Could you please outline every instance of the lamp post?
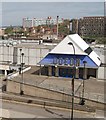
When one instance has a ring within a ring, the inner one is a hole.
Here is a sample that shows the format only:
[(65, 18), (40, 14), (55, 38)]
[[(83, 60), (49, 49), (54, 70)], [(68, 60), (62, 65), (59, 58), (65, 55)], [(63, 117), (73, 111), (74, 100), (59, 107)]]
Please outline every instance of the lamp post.
[(8, 60), (7, 60), (9, 64), (9, 45), (7, 45), (8, 49)]
[(21, 55), (22, 49), (20, 47), (20, 66), (21, 64)]
[(59, 16), (57, 16), (57, 40), (58, 38), (58, 24)]
[(68, 45), (71, 45), (73, 47), (74, 53), (74, 63), (73, 72), (72, 85), (72, 107), (71, 116), (71, 120), (73, 120), (73, 115), (74, 103), (74, 84), (75, 72), (75, 48), (72, 42), (69, 42)]
[(21, 85), (20, 88), (20, 95), (23, 95), (24, 94), (23, 87), (24, 82), (23, 75), (23, 64), (24, 66), (23, 59), (24, 53), (20, 54), (22, 55), (22, 59), (21, 68), (21, 75), (22, 83), (19, 85)]
[[(39, 75), (41, 75), (42, 70), (41, 69), (41, 62), (40, 65)], [(41, 60), (41, 47), (40, 49), (40, 62)]]
[(84, 94), (84, 85), (85, 87), (84, 82), (85, 78), (86, 80), (86, 75), (85, 66), (87, 62), (85, 61), (83, 61), (84, 67), (84, 72), (83, 83), (82, 96), (82, 97), (79, 104), (82, 105), (86, 104), (85, 103)]

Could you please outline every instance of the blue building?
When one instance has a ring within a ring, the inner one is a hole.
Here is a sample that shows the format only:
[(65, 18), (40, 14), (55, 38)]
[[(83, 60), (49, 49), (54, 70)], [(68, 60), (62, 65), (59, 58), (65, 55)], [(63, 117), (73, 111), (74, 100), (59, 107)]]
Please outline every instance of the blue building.
[[(47, 73), (49, 76), (66, 77), (72, 77), (75, 73), (75, 77), (78, 78), (87, 78), (91, 76), (96, 77), (97, 72), (98, 68), (101, 64), (101, 62), (100, 58), (89, 46), (78, 34), (72, 34), (74, 35), (69, 35), (64, 38), (55, 48), (48, 53), (46, 57), (42, 59), (39, 63), (41, 65), (45, 65), (43, 66), (47, 68)], [(73, 73), (73, 68), (75, 68), (75, 72)], [(84, 71), (85, 69), (85, 73)]]

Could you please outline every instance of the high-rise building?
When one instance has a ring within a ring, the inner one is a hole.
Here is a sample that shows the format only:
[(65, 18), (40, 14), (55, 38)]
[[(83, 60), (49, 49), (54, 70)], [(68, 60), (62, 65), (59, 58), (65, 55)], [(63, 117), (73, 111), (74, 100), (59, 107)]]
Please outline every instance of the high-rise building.
[[(50, 17), (48, 17), (44, 19), (43, 18), (39, 19), (35, 18), (31, 19), (27, 18), (23, 18), (23, 23), (22, 24), (23, 28), (28, 27), (26, 28), (35, 27), (41, 25), (56, 25), (57, 23), (57, 19), (54, 19)], [(58, 19), (58, 23), (62, 23), (63, 21), (63, 19)]]
[(104, 17), (102, 16), (96, 16), (92, 17), (85, 17), (78, 19), (73, 19), (72, 22), (72, 31), (73, 33), (77, 33), (82, 36), (87, 36), (96, 37), (100, 37), (104, 36), (104, 25), (105, 27), (104, 22)]
[(23, 18), (23, 23), (22, 24), (23, 28), (28, 28), (33, 27), (33, 19), (25, 18)]

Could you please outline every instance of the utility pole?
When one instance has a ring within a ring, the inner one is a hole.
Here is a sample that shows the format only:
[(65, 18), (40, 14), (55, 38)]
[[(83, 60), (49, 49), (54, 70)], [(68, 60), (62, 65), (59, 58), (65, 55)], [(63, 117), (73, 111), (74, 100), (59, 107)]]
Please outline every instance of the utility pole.
[(57, 40), (58, 38), (58, 24), (59, 16), (57, 16)]

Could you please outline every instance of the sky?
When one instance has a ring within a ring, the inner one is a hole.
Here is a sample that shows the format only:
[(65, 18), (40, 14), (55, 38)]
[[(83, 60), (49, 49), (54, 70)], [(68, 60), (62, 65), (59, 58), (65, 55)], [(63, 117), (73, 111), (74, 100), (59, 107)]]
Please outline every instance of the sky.
[(106, 0), (0, 0), (3, 2), (105, 2)]
[[(60, 1), (56, 2), (15, 2), (9, 2), (5, 0), (5, 2), (0, 3), (2, 6), (0, 9), (0, 16), (2, 16), (2, 24), (3, 26), (14, 25), (12, 26), (18, 25), (22, 25), (22, 19), (26, 17), (31, 18), (48, 18), (46, 17), (50, 16), (55, 19), (57, 15), (59, 18), (70, 19), (77, 18), (81, 18), (87, 16), (103, 16), (104, 14), (104, 2), (58, 2)], [(0, 22), (1, 24), (1, 20)]]

